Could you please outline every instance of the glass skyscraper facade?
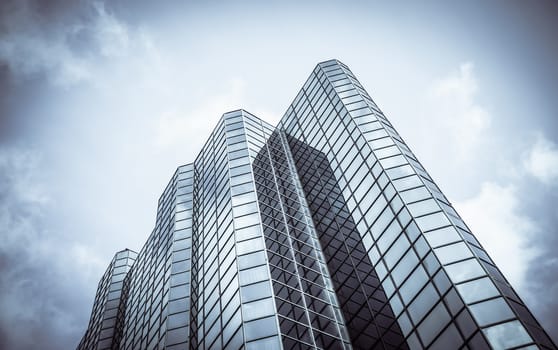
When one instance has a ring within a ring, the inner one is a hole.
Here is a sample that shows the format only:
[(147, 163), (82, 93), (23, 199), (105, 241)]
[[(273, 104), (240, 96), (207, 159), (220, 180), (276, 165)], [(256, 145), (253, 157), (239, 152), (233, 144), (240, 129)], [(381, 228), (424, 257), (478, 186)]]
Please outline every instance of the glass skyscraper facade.
[(225, 113), (193, 163), (179, 167), (159, 200), (156, 226), (138, 255), (128, 250), (117, 253), (99, 285), (89, 326), (78, 349), (506, 349), (557, 349), (403, 140), (347, 67), (336, 59), (318, 64), (276, 128), (243, 110)]
[(126, 249), (116, 253), (99, 283), (89, 324), (86, 333), (78, 346), (78, 349), (110, 349), (117, 348), (121, 337), (121, 331), (123, 323), (123, 315), (127, 294), (128, 288), (124, 286), (124, 280), (137, 255), (134, 251)]

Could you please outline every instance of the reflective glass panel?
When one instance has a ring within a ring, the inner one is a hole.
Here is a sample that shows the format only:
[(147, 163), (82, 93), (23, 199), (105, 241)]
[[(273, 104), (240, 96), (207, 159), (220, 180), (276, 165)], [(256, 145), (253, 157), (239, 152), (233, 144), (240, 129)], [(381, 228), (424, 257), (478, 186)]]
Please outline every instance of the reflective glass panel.
[(471, 303), (492, 297), (500, 294), (492, 282), (487, 276), (483, 278), (471, 281), (461, 284), (457, 285), (457, 289), (463, 299), (467, 303)]
[(489, 324), (494, 323), (508, 319), (513, 318), (514, 314), (503, 298), (498, 298), (471, 305), (470, 310), (474, 318), (480, 326), (484, 326)]
[(506, 349), (522, 345), (532, 341), (529, 335), (519, 321), (513, 321), (483, 329), (483, 332), (494, 349)]
[(468, 260), (445, 266), (445, 269), (448, 275), (453, 282), (456, 283), (484, 275), (485, 275), (485, 272), (475, 258)]

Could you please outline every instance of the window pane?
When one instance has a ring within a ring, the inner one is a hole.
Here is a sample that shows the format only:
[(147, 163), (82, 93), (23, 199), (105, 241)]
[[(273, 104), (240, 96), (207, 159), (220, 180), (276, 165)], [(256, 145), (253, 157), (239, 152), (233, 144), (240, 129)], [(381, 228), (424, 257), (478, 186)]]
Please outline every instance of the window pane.
[(442, 264), (443, 265), (456, 261), (462, 260), (473, 256), (466, 244), (462, 242), (460, 242), (453, 244), (435, 249), (436, 255)]
[(260, 339), (255, 341), (249, 342), (246, 345), (246, 349), (249, 350), (279, 350), (282, 348), (280, 342), (279, 337), (275, 336), (270, 338)]
[(248, 240), (237, 243), (237, 254), (240, 255), (264, 249), (264, 245), (262, 240), (260, 237)]
[(255, 214), (251, 214), (235, 218), (235, 228), (240, 228), (257, 224), (260, 220), (260, 217), (258, 213), (253, 213)]
[(407, 239), (405, 235), (400, 235), (399, 239), (394, 243), (384, 257), (384, 261), (388, 269), (392, 269), (395, 264), (401, 257), (405, 251), (409, 248), (410, 244)]
[(237, 241), (240, 241), (256, 237), (260, 237), (261, 235), (260, 225), (253, 225), (255, 226), (251, 226), (235, 230), (236, 238)]
[(256, 301), (243, 304), (242, 307), (243, 317), (245, 321), (251, 320), (274, 314), (274, 307), (272, 298), (267, 298)]
[(415, 267), (419, 262), (417, 257), (413, 250), (409, 250), (403, 258), (392, 271), (392, 277), (394, 281), (399, 286), (402, 282)]
[(434, 199), (429, 199), (414, 203), (408, 205), (408, 208), (411, 214), (416, 217), (419, 216), (426, 214), (435, 212), (440, 210), (439, 206)]
[(424, 316), (434, 305), (439, 299), (439, 296), (436, 291), (434, 287), (429, 283), (426, 287), (413, 302), (408, 309), (409, 314), (411, 318), (415, 324), (419, 323)]
[(424, 236), (428, 242), (432, 247), (435, 247), (457, 241), (462, 240), (455, 228), (451, 227), (447, 227), (424, 233)]
[(277, 333), (277, 327), (276, 320), (275, 316), (266, 318), (260, 319), (248, 322), (245, 323), (245, 330), (246, 340), (248, 341), (273, 335)]
[(514, 314), (503, 298), (498, 298), (475, 304), (470, 306), (471, 313), (480, 326), (484, 326), (493, 323), (499, 322), (507, 319), (514, 318)]
[(423, 184), (420, 179), (417, 175), (413, 175), (408, 177), (397, 179), (399, 180), (393, 180), (393, 183), (395, 187), (398, 191), (402, 191), (408, 189), (420, 186), (424, 185)]
[(232, 199), (232, 204), (236, 206), (237, 205), (238, 205), (250, 202), (256, 201), (256, 198), (254, 192), (249, 192), (244, 194), (233, 196)]
[(386, 171), (388, 175), (391, 179), (396, 179), (410, 175), (415, 174), (415, 173), (411, 166), (407, 164), (401, 166), (389, 169)]
[(390, 225), (386, 229), (382, 235), (378, 240), (377, 244), (380, 251), (383, 254), (386, 250), (392, 243), (396, 237), (400, 234), (402, 230), (397, 220), (393, 220)]
[(480, 265), (475, 259), (471, 259), (465, 261), (445, 266), (445, 269), (448, 275), (453, 282), (456, 283), (484, 275), (485, 275), (485, 272)]
[(418, 225), (423, 232), (431, 230), (440, 227), (449, 225), (450, 223), (446, 216), (441, 212), (428, 215), (415, 219)]
[(532, 341), (529, 335), (519, 321), (510, 322), (483, 329), (484, 334), (488, 339), (493, 348), (498, 349), (505, 349), (522, 345)]
[(264, 264), (266, 263), (266, 257), (264, 251), (259, 251), (257, 252), (240, 256), (237, 257), (238, 264), (238, 268), (241, 270), (252, 267)]
[(271, 292), (270, 285), (268, 281), (257, 283), (251, 285), (245, 286), (241, 288), (241, 294), (243, 302), (248, 302), (254, 300), (263, 298), (271, 296)]
[[(384, 168), (385, 169), (397, 166), (402, 165), (407, 163), (406, 159), (401, 155), (391, 157), (383, 159), (379, 161)], [(375, 145), (376, 146), (386, 146), (394, 143), (393, 142), (389, 137), (387, 138), (369, 142), (373, 145), (373, 149)], [(385, 144), (381, 144), (379, 143), (383, 140), (389, 141), (389, 142)]]
[(495, 296), (499, 294), (498, 290), (496, 288), (489, 278), (485, 277), (480, 279), (464, 283), (457, 286), (457, 289), (464, 301), (468, 304)]
[(445, 326), (449, 322), (451, 318), (448, 312), (441, 301), (424, 320), (418, 327), (418, 332), (424, 344), (429, 344)]
[(241, 285), (251, 284), (252, 283), (264, 280), (268, 278), (267, 271), (267, 267), (268, 266), (265, 265), (241, 271), (240, 270), (239, 276)]
[(399, 149), (394, 145), (389, 147), (378, 150), (375, 151), (375, 155), (379, 158), (383, 158), (398, 154), (400, 153)]
[(461, 336), (455, 326), (452, 323), (436, 340), (428, 349), (435, 350), (442, 350), (458, 348), (462, 345), (463, 340)]
[(246, 204), (234, 207), (233, 208), (233, 215), (236, 217), (248, 214), (257, 212), (258, 208), (256, 202), (252, 202)]
[(420, 265), (411, 275), (407, 280), (402, 286), (399, 291), (402, 299), (405, 304), (409, 303), (412, 298), (413, 298), (426, 282), (428, 278), (423, 268)]
[(422, 186), (417, 188), (401, 192), (400, 195), (405, 203), (407, 204), (413, 202), (423, 199), (430, 198), (432, 197), (428, 190), (427, 191), (426, 187)]

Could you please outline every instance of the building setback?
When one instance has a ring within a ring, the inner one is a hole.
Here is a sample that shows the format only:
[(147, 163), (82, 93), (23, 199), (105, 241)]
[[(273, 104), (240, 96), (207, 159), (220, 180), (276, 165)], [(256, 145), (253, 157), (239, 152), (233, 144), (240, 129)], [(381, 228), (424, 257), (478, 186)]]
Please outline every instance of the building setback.
[(97, 290), (88, 328), (77, 349), (106, 349), (117, 348), (120, 340), (128, 288), (124, 283), (126, 277), (138, 254), (128, 249), (116, 253), (100, 281)]
[[(346, 65), (334, 59), (318, 64), (276, 128), (241, 109), (224, 114), (194, 162), (178, 168), (159, 200), (156, 225), (137, 258), (131, 251), (118, 252), (100, 283), (89, 326), (77, 349), (491, 349), (556, 349), (555, 345), (532, 315), (420, 163)], [(115, 280), (117, 266), (126, 266), (119, 278)], [(120, 263), (122, 254), (128, 256), (125, 264)]]

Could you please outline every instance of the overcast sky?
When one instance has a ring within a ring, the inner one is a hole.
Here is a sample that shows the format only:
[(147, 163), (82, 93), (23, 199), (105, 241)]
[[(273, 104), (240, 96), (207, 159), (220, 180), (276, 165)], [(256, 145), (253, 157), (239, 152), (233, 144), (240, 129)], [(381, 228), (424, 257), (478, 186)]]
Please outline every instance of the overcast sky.
[(145, 2), (123, 0), (106, 2), (5, 0), (0, 2), (0, 345), (4, 349), (74, 349), (85, 330), (98, 281), (115, 251), (125, 248), (140, 250), (154, 224), (157, 199), (177, 166), (192, 161), (222, 113), (241, 107), (273, 124), (278, 121), (316, 64), (335, 57), (348, 65), (413, 150), (516, 289), (554, 339), (558, 339), (558, 121), (558, 8), (553, 1), (429, 1), (387, 2), (353, 1), (203, 2), (173, 1)]

